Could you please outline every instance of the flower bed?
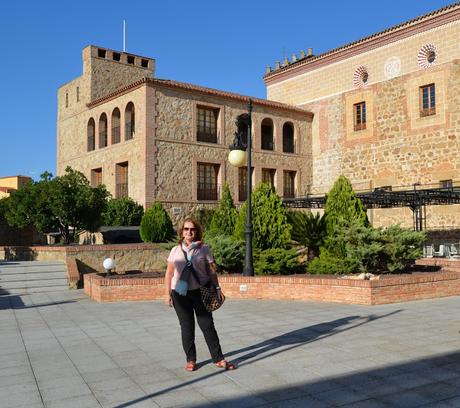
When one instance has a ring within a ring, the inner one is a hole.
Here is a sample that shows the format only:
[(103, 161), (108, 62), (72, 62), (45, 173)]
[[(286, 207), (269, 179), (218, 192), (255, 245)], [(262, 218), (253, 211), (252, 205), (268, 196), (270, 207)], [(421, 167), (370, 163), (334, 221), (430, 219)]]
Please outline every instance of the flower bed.
[[(371, 305), (393, 303), (432, 298), (460, 295), (460, 260), (425, 260), (418, 263), (443, 266), (439, 272), (422, 272), (400, 275), (383, 275), (371, 280), (363, 280), (333, 276), (298, 275), (284, 276), (262, 276), (246, 277), (239, 275), (220, 275), (219, 281), (226, 296), (230, 299), (261, 299), (334, 302), (356, 304)], [(99, 302), (154, 300), (164, 299), (164, 279), (162, 275), (150, 276), (143, 274), (119, 277), (118, 276), (106, 277), (99, 274), (84, 274), (84, 290), (90, 297)]]

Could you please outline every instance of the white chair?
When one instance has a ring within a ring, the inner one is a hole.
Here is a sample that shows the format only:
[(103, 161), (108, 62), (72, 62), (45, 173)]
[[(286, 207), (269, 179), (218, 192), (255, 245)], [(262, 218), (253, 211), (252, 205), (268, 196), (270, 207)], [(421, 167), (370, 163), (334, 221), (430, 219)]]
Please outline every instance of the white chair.
[(434, 249), (433, 245), (425, 245), (423, 248), (423, 253), (424, 257), (428, 258), (432, 258), (433, 256)]
[(440, 244), (439, 247), (438, 251), (434, 251), (433, 254), (434, 257), (444, 257), (445, 255), (445, 248), (444, 244)]
[(458, 257), (459, 255), (459, 253), (457, 247), (456, 248), (455, 244), (450, 244), (449, 248), (450, 252), (450, 255), (453, 257)]

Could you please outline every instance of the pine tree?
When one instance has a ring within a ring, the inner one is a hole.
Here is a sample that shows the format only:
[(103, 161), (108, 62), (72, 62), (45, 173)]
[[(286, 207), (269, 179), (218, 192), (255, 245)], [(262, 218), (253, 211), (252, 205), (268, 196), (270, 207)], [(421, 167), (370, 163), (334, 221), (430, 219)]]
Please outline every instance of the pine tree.
[(215, 233), (223, 234), (228, 235), (233, 235), (234, 230), (237, 217), (238, 214), (233, 201), (229, 187), (226, 182), (223, 187), (222, 194), (222, 198), (218, 209), (213, 215), (211, 223), (209, 230)]
[[(274, 248), (285, 248), (291, 239), (291, 226), (288, 222), (287, 215), (287, 211), (283, 204), (281, 199), (276, 193), (273, 187), (265, 183), (261, 183), (252, 193), (251, 197), (252, 201), (252, 209), (251, 216), (253, 228), (253, 244), (255, 248), (263, 249)], [(239, 239), (245, 239), (245, 228), (247, 203), (245, 202), (240, 210), (235, 227), (234, 236)]]
[(339, 226), (347, 225), (354, 221), (355, 221), (364, 226), (368, 226), (369, 222), (361, 200), (356, 195), (353, 190), (351, 183), (345, 176), (341, 175), (335, 183), (327, 196), (325, 207), (325, 213), (328, 235), (332, 235)]

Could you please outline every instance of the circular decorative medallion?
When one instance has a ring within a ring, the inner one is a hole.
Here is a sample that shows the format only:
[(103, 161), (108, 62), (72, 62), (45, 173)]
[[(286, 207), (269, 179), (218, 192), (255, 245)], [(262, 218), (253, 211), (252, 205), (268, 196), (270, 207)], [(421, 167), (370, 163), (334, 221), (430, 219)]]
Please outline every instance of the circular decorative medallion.
[(365, 66), (361, 65), (362, 66), (357, 67), (354, 73), (353, 78), (353, 85), (356, 87), (364, 87), (367, 83), (369, 78), (369, 74), (367, 69)]
[(417, 61), (419, 65), (423, 68), (427, 68), (431, 66), (436, 62), (438, 54), (438, 51), (435, 45), (431, 44), (425, 44), (420, 50), (417, 56)]
[(384, 66), (384, 76), (388, 79), (394, 78), (395, 77), (399, 75), (401, 70), (401, 61), (399, 57), (394, 56), (387, 59)]

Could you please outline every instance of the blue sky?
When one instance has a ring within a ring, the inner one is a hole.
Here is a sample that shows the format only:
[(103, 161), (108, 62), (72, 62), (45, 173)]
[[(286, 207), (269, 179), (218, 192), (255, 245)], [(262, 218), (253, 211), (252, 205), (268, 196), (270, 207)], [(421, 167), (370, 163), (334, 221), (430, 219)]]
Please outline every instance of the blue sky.
[(453, 3), (445, 0), (384, 0), (362, 3), (339, 0), (319, 1), (294, 0), (276, 1), (264, 0), (223, 2), (204, 0), (148, 1), (88, 0), (76, 1), (4, 1), (0, 10), (0, 37), (2, 41), (0, 70), (2, 82), (1, 115), (3, 125), (0, 131), (0, 176), (27, 175), (37, 179), (45, 170), (55, 174), (56, 148), (56, 97), (58, 87), (80, 75), (82, 70), (81, 49), (90, 44), (122, 50), (122, 20), (127, 22), (127, 51), (156, 59), (156, 77), (176, 80), (259, 97), (266, 97), (262, 77), (267, 63), (273, 67), (275, 61), (310, 47), (319, 54)]

